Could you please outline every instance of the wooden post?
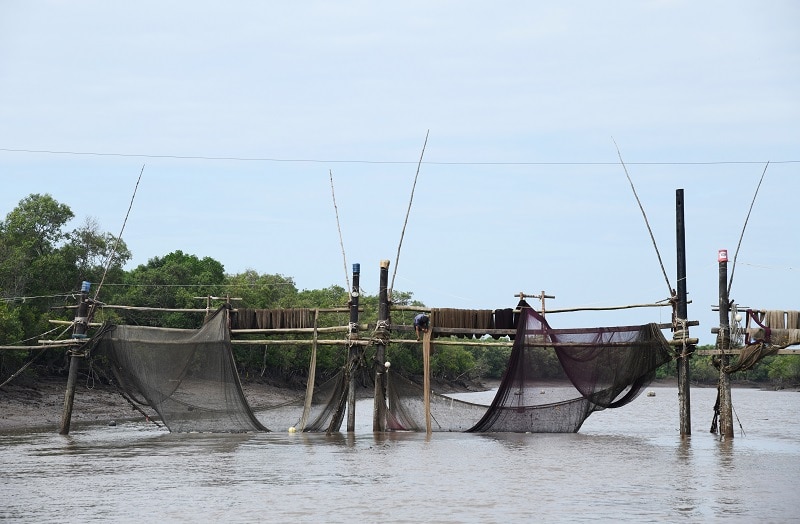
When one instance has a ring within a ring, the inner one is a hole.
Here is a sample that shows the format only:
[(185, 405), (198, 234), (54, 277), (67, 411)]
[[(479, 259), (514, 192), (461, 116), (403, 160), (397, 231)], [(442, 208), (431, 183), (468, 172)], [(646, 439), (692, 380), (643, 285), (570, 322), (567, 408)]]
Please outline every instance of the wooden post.
[(379, 296), (377, 335), (375, 363), (375, 376), (373, 422), (373, 432), (382, 432), (386, 431), (386, 413), (387, 407), (386, 403), (387, 377), (388, 369), (385, 364), (386, 360), (385, 344), (389, 333), (388, 327), (389, 321), (388, 278), (389, 260), (381, 260), (380, 265)]
[(424, 375), (423, 384), (423, 397), (425, 416), (426, 432), (429, 436), (432, 432), (432, 425), (430, 407), (431, 383), (431, 368), (430, 364), (431, 344), (432, 333), (435, 323), (434, 312), (431, 311), (429, 322), (429, 329), (423, 334), (423, 371)]
[(540, 298), (541, 308), (539, 312), (542, 316), (545, 316), (545, 311), (546, 307), (545, 300), (548, 299), (555, 299), (556, 297), (552, 295), (547, 295), (543, 289), (539, 295), (528, 295), (523, 292), (513, 295), (523, 301), (527, 297), (536, 298)]
[[(347, 432), (355, 432), (356, 381), (355, 373), (360, 349), (359, 344), (352, 344), (349, 350), (347, 370), (349, 374), (349, 382), (347, 399), (348, 403)], [(359, 315), (358, 311), (360, 291), (360, 264), (354, 262), (353, 267), (353, 277), (350, 304), (350, 326), (349, 337), (351, 341), (358, 339), (358, 327)]]
[(676, 236), (677, 258), (677, 295), (676, 314), (673, 339), (683, 341), (682, 347), (677, 360), (680, 429), (680, 436), (691, 436), (690, 385), (690, 367), (689, 362), (695, 347), (689, 343), (689, 329), (687, 319), (688, 314), (687, 309), (686, 259), (684, 210), (684, 200), (683, 189), (677, 189), (676, 194)]
[(717, 348), (720, 360), (719, 364), (720, 370), (718, 389), (719, 407), (719, 433), (722, 438), (734, 438), (730, 377), (725, 368), (729, 365), (730, 333), (730, 322), (729, 317), (730, 305), (727, 288), (727, 250), (720, 250), (718, 254), (719, 270), (719, 312), (720, 324), (717, 339)]
[[(77, 349), (70, 349), (70, 361), (67, 385), (64, 402), (61, 424), (59, 434), (64, 435), (69, 434), (74, 401), (75, 387), (78, 371), (83, 355)], [(86, 338), (86, 334), (88, 327), (88, 310), (89, 304), (88, 295), (90, 287), (90, 283), (85, 281), (82, 284), (77, 314), (74, 319), (73, 338), (78, 339)]]

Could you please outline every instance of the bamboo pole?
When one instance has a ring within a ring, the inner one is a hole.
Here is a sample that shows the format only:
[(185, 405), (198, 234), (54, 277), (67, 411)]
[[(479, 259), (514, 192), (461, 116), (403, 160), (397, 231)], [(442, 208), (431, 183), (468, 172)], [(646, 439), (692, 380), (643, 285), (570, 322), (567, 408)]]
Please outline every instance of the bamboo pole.
[[(646, 303), (615, 306), (584, 306), (569, 308), (563, 308), (549, 309), (546, 311), (548, 314), (555, 313), (580, 312), (585, 311), (605, 311), (620, 310), (638, 308), (671, 307), (669, 301), (654, 303)], [(432, 308), (423, 306), (392, 305), (390, 309), (398, 311), (425, 312), (430, 312)], [(537, 295), (533, 298), (539, 298)], [(691, 301), (686, 302), (691, 304)], [(545, 298), (552, 298), (548, 296)], [(519, 310), (514, 311), (519, 312)]]
[[(115, 309), (137, 311), (164, 312), (206, 313), (209, 311), (204, 308), (162, 308), (142, 306), (134, 306), (116, 305), (102, 304), (99, 308), (106, 309)], [(341, 313), (348, 312), (352, 309), (349, 307), (336, 307), (334, 308), (319, 308), (319, 313)], [(77, 306), (67, 306), (63, 309), (72, 309)], [(232, 311), (238, 311), (235, 307)]]
[[(301, 334), (326, 333), (347, 332), (350, 330), (350, 326), (333, 326), (331, 327), (290, 328), (236, 329), (229, 330), (232, 335), (257, 334)], [(359, 325), (359, 329), (366, 329), (367, 325), (365, 324)], [(315, 309), (315, 314), (317, 314), (319, 310)]]
[[(231, 345), (262, 345), (266, 344), (273, 345), (278, 345), (299, 346), (312, 344), (312, 341), (305, 339), (301, 340), (295, 339), (278, 340), (266, 339), (262, 339), (258, 340), (232, 340)], [(340, 339), (321, 339), (316, 341), (317, 345), (332, 345), (355, 346), (366, 346), (372, 343), (368, 340), (351, 340), (351, 341)]]

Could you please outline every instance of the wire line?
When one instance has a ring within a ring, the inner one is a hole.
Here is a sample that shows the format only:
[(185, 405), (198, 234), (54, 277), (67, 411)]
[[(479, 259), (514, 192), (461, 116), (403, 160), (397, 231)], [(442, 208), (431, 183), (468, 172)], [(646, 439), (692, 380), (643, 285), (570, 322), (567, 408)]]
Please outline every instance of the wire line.
[[(263, 157), (215, 156), (191, 155), (128, 153), (106, 152), (91, 152), (48, 150), (24, 149), (0, 148), (1, 152), (62, 155), (167, 159), (215, 161), (266, 162), (287, 163), (316, 163), (381, 164), (393, 164), (402, 165), (415, 163), (430, 165), (517, 166), (615, 166), (618, 162), (578, 161), (528, 161), (514, 162), (492, 161), (422, 161), (418, 162), (406, 161), (348, 159), (281, 158)], [(734, 165), (763, 164), (763, 160), (756, 161), (698, 161), (692, 162), (674, 161), (628, 162), (628, 165), (652, 165), (656, 166), (665, 165)], [(770, 161), (774, 164), (791, 164), (800, 163), (800, 160)]]

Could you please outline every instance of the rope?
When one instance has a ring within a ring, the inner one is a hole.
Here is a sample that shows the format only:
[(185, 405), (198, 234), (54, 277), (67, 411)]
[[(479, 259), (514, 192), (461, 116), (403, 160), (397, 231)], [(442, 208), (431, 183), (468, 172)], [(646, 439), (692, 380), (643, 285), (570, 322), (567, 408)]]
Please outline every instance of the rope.
[(37, 354), (21, 367), (18, 371), (13, 374), (0, 385), (0, 389), (6, 385), (22, 373), (28, 367), (40, 356), (46, 351), (47, 347), (43, 347)]
[[(389, 320), (378, 320), (374, 329), (372, 342), (379, 343), (384, 345), (388, 345), (390, 339), (389, 332)], [(379, 363), (382, 365), (384, 363)]]
[(11, 303), (12, 302), (20, 302), (24, 303), (29, 300), (49, 298), (74, 298), (76, 293), (70, 292), (71, 293), (48, 295), (31, 296), (13, 297), (8, 297), (0, 298), (0, 301)]
[[(48, 349), (51, 349), (47, 346), (43, 346), (37, 354), (21, 367), (18, 371), (13, 374), (0, 385), (1, 388), (6, 385), (18, 376), (34, 362)], [(37, 336), (19, 342), (24, 342), (41, 337), (58, 329), (58, 326)], [(61, 333), (55, 338), (57, 339), (65, 334), (71, 327), (71, 325), (69, 325), (61, 331)]]
[(162, 425), (157, 422), (157, 421), (151, 418), (149, 414), (144, 411), (141, 407), (120, 388), (116, 381), (111, 379), (101, 368), (97, 371), (109, 384), (113, 386), (117, 393), (130, 405), (132, 409), (139, 412), (144, 417), (146, 422), (150, 422), (161, 429)]
[(681, 340), (681, 350), (680, 357), (685, 358), (689, 356), (688, 347), (689, 334), (688, 321), (689, 320), (675, 317), (675, 325), (680, 327), (673, 332), (673, 340)]
[(335, 197), (333, 179), (331, 170), (329, 170), (332, 197), (336, 218), (337, 227), (339, 236), (340, 244), (342, 252), (344, 267), (344, 271), (347, 285), (346, 289), (350, 291), (351, 287), (347, 267), (347, 263), (345, 253), (339, 219), (338, 210)]
[(124, 231), (138, 188), (143, 172), (145, 165), (143, 165), (140, 171), (130, 202), (122, 227), (114, 245), (114, 247), (107, 260), (105, 268), (93, 300), (97, 301), (99, 293), (112, 261), (115, 256), (121, 240), (123, 231)]
[(627, 168), (623, 160), (618, 146), (616, 142), (612, 137), (622, 166), (641, 211), (656, 252), (662, 272), (668, 286), (669, 291), (672, 296), (675, 292), (671, 285), (666, 271), (651, 228), (645, 212), (628, 172)]
[(730, 295), (736, 263), (737, 258), (747, 224), (756, 198), (762, 182), (763, 182), (764, 176), (769, 165), (769, 160), (765, 166), (758, 184), (749, 209), (744, 223), (733, 259), (730, 277), (727, 290), (728, 295)]
[(407, 211), (398, 246), (395, 264), (391, 282), (388, 291), (389, 301), (391, 301), (391, 297), (398, 265), (401, 247), (410, 212), (416, 185), (429, 134), (429, 129), (427, 132), (418, 163), (410, 198)]

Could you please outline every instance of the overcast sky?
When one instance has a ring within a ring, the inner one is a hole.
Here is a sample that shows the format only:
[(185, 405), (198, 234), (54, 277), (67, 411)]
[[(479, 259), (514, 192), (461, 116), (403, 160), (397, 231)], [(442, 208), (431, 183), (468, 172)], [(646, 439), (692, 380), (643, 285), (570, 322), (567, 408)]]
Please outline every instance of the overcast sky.
[[(671, 286), (676, 287), (675, 193), (685, 190), (689, 317), (702, 323), (690, 333), (712, 344), (711, 329), (718, 324), (718, 249), (727, 249), (732, 260), (762, 173), (769, 162), (738, 253), (731, 296), (740, 305), (768, 309), (800, 309), (800, 252), (796, 207), (800, 184), (800, 3), (787, 1), (361, 2), (56, 2), (3, 0), (0, 4), (0, 215), (4, 216), (30, 193), (48, 193), (75, 212), (74, 228), (90, 216), (110, 233), (119, 234), (140, 170), (142, 177), (123, 237), (133, 253), (131, 268), (176, 250), (220, 261), (229, 274), (249, 270), (292, 277), (301, 290), (343, 285), (353, 263), (360, 263), (363, 291), (377, 294), (380, 259), (389, 259), (397, 288), (433, 307), (478, 308), (512, 307), (519, 292), (555, 294), (548, 309), (650, 303), (670, 296), (654, 245), (615, 146), (615, 141), (649, 221)], [(552, 315), (553, 327), (669, 322), (669, 309)], [(397, 265), (396, 256), (423, 145), (429, 133)], [(343, 258), (333, 200), (335, 193), (345, 254)]]

